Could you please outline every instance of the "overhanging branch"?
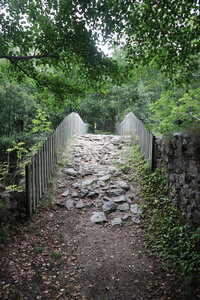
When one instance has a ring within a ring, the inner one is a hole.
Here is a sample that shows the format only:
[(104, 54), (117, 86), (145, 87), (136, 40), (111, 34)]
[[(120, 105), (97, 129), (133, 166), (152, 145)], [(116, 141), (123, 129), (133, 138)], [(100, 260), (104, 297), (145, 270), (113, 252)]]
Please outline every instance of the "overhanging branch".
[(0, 59), (6, 59), (14, 61), (15, 60), (27, 60), (36, 59), (49, 58), (53, 58), (57, 59), (60, 57), (56, 54), (47, 54), (43, 55), (36, 55), (22, 56), (6, 55), (0, 55)]
[(197, 117), (192, 114), (192, 112), (188, 112), (191, 117), (196, 120), (200, 121), (200, 118)]

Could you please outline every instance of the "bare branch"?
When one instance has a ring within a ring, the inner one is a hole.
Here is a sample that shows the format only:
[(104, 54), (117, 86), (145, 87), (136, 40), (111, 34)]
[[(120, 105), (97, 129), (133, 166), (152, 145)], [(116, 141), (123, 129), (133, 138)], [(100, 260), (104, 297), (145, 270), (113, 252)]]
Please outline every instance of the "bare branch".
[(21, 56), (5, 55), (0, 55), (0, 59), (4, 59), (13, 60), (11, 61), (16, 60), (25, 60), (36, 59), (49, 58), (53, 58), (57, 59), (59, 58), (58, 54), (47, 54), (43, 55), (35, 55), (25, 56)]
[(21, 71), (27, 76), (32, 79), (36, 80), (37, 82), (37, 78), (31, 75), (24, 70), (21, 66), (17, 64), (15, 60), (11, 60), (11, 63), (15, 65), (19, 70), (20, 68), (20, 72)]
[(197, 117), (192, 114), (192, 112), (188, 112), (189, 115), (194, 119), (200, 121), (200, 118)]

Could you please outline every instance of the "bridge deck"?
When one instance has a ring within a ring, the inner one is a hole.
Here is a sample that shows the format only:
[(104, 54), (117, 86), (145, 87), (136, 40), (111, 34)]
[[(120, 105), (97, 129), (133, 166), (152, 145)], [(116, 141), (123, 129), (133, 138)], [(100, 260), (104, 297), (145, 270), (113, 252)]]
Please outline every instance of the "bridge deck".
[(74, 138), (67, 152), (63, 154), (62, 164), (54, 181), (54, 187), (49, 193), (53, 199), (54, 207), (41, 206), (32, 220), (21, 230), (25, 233), (20, 237), (16, 237), (14, 241), (7, 246), (1, 257), (0, 294), (0, 299), (10, 299), (15, 290), (21, 297), (15, 299), (74, 299), (100, 300), (158, 299), (170, 299), (160, 297), (160, 292), (164, 293), (168, 283), (168, 278), (159, 269), (159, 262), (150, 256), (143, 239), (143, 232), (140, 222), (141, 211), (140, 206), (142, 201), (138, 185), (135, 180), (129, 181), (135, 174), (123, 174), (117, 166), (123, 163), (130, 137), (99, 135), (86, 135)]

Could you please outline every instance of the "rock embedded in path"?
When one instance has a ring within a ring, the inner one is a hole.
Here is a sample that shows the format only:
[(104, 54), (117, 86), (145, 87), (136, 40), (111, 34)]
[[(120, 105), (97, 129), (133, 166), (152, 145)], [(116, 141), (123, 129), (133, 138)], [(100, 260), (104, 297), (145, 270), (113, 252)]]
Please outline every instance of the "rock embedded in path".
[(88, 195), (89, 198), (93, 199), (98, 197), (99, 195), (100, 194), (96, 191), (94, 192), (90, 192)]
[(128, 214), (127, 214), (123, 216), (122, 219), (124, 221), (130, 220), (132, 217), (132, 215)]
[(138, 224), (140, 222), (140, 218), (138, 214), (134, 215), (132, 217), (132, 222)]
[(102, 190), (105, 191), (109, 189), (109, 186), (106, 186), (102, 187)]
[(124, 195), (122, 195), (120, 196), (113, 201), (117, 204), (122, 204), (126, 202), (127, 201)]
[(103, 200), (107, 202), (110, 202), (111, 200), (111, 198), (105, 196), (104, 198), (103, 196)]
[(92, 202), (89, 201), (84, 203), (84, 207), (82, 208), (87, 209), (88, 209), (95, 206), (94, 205)]
[(69, 194), (69, 190), (67, 190), (60, 195), (63, 197), (67, 197)]
[(91, 202), (85, 202), (85, 203), (81, 200), (79, 200), (76, 205), (76, 208), (79, 209), (88, 209), (94, 206), (95, 205)]
[(117, 146), (120, 144), (121, 140), (121, 136), (115, 136), (117, 137), (113, 137), (110, 142), (114, 145), (118, 145)]
[(116, 197), (124, 194), (125, 193), (123, 189), (112, 189), (114, 190), (109, 190), (107, 191), (107, 195), (110, 197)]
[(73, 177), (77, 176), (77, 172), (72, 168), (67, 168), (66, 170), (65, 168), (63, 172), (68, 175), (73, 176), (75, 176)]
[(99, 178), (99, 181), (106, 181), (110, 179), (111, 177), (112, 176), (108, 174), (108, 175), (103, 176)]
[(135, 214), (142, 214), (142, 212), (138, 206), (137, 204), (132, 204), (130, 207), (131, 212)]
[(115, 167), (111, 166), (108, 167), (110, 173), (113, 174), (117, 169)]
[(58, 188), (64, 188), (65, 186), (65, 184), (63, 183), (59, 183), (58, 186)]
[(78, 197), (78, 193), (74, 192), (71, 194), (72, 199), (73, 198)]
[(89, 179), (84, 181), (83, 180), (82, 185), (84, 187), (90, 185), (94, 182), (94, 179)]
[(128, 184), (124, 181), (120, 181), (119, 184), (120, 187), (127, 191), (128, 190), (130, 189), (130, 185)]
[(109, 186), (111, 187), (109, 188), (114, 189), (118, 189), (119, 188), (118, 185), (114, 184), (116, 185), (113, 184)]
[(116, 218), (114, 218), (111, 222), (112, 227), (113, 226), (122, 225), (122, 219), (118, 217)]
[(97, 174), (98, 177), (100, 177), (104, 176), (104, 172), (103, 171), (99, 171)]
[(65, 204), (65, 207), (68, 209), (66, 210), (70, 210), (72, 207), (73, 209), (74, 201), (70, 199), (71, 200), (67, 200)]
[(129, 204), (128, 203), (124, 203), (117, 206), (118, 211), (119, 210), (122, 211), (128, 211), (129, 209)]
[(95, 223), (99, 223), (106, 222), (108, 221), (104, 213), (102, 212), (94, 212), (90, 219), (91, 221), (91, 222)]
[(82, 198), (83, 198), (88, 194), (88, 190), (86, 189), (81, 189), (79, 197)]
[(78, 183), (73, 183), (72, 186), (75, 190), (75, 188), (80, 188), (80, 184)]
[(121, 175), (121, 171), (120, 170), (116, 170), (113, 174), (114, 177), (119, 177), (117, 176)]
[(97, 185), (102, 187), (106, 187), (104, 186), (106, 185), (104, 181), (97, 181)]
[(105, 202), (102, 207), (102, 210), (105, 212), (112, 212), (116, 210), (117, 205), (113, 202)]
[(84, 204), (82, 200), (79, 200), (76, 205), (77, 210), (78, 209), (82, 209), (84, 206)]

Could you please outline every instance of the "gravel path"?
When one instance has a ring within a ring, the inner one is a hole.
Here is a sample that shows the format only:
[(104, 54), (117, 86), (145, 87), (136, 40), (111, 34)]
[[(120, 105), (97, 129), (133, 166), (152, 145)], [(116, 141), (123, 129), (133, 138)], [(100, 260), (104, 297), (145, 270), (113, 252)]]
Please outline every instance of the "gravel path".
[[(123, 158), (127, 151), (127, 146), (130, 142), (129, 137), (125, 137), (101, 135), (86, 135), (74, 139), (63, 156), (63, 161), (54, 184), (54, 189), (50, 192), (53, 196), (53, 205), (49, 208), (41, 207), (33, 219), (29, 221), (28, 228), (35, 226), (35, 230), (27, 232), (27, 224), (22, 228), (23, 236), (16, 237), (13, 243), (10, 243), (2, 253), (0, 295), (1, 299), (61, 299), (114, 300), (179, 299), (170, 282), (171, 275), (160, 270), (158, 261), (152, 256), (143, 239), (143, 231), (141, 219), (142, 214), (141, 207), (142, 200), (137, 182), (133, 180), (134, 174), (123, 174), (118, 167), (118, 163), (123, 165)], [(11, 298), (15, 290), (17, 297)]]

